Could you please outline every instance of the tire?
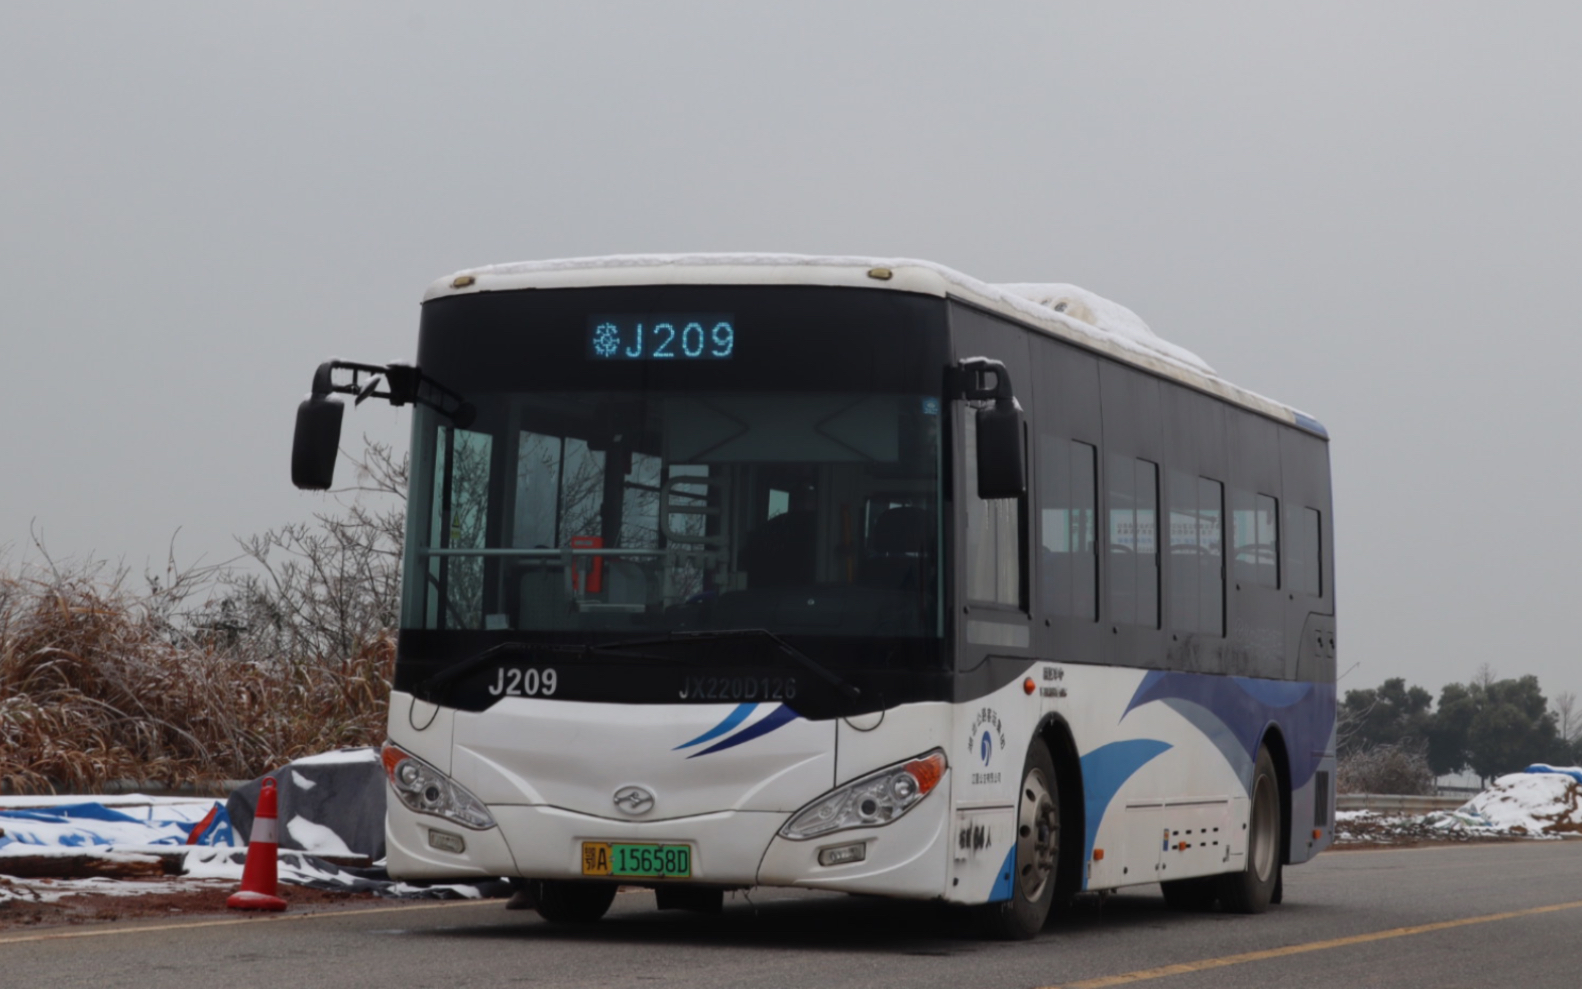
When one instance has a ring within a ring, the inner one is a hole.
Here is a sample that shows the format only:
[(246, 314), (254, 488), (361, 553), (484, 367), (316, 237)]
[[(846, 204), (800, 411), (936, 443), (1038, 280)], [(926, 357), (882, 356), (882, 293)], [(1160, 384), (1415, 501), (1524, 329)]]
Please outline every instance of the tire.
[(1220, 876), (1219, 896), (1228, 912), (1256, 914), (1267, 910), (1281, 881), (1282, 838), (1285, 824), (1282, 816), (1279, 783), (1273, 759), (1266, 747), (1260, 747), (1252, 785), (1245, 869), (1241, 872)]
[(1059, 879), (1060, 845), (1060, 808), (1058, 784), (1051, 755), (1043, 742), (1034, 742), (1027, 754), (1017, 808), (1017, 840), (1014, 858), (1011, 897), (1005, 901), (988, 904), (981, 908), (981, 918), (986, 935), (996, 939), (1021, 940), (1032, 938), (1041, 931), (1049, 915)]
[(536, 909), (544, 920), (558, 924), (591, 924), (601, 919), (611, 906), (617, 890), (616, 884), (612, 883), (543, 880), (538, 883)]
[(1188, 912), (1198, 912), (1207, 910), (1212, 907), (1219, 894), (1219, 877), (1210, 876), (1182, 880), (1164, 881), (1161, 885), (1167, 907), (1175, 911)]

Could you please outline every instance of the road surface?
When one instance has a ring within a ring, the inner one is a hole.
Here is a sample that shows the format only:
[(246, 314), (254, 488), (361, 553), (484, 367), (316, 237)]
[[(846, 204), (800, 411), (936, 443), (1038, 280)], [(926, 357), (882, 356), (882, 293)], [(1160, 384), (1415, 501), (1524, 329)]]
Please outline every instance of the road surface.
[(774, 890), (734, 896), (721, 916), (655, 911), (649, 892), (623, 893), (602, 923), (582, 930), (551, 927), (531, 912), (505, 911), (500, 901), (393, 906), (316, 915), (190, 918), (0, 934), (0, 986), (193, 989), (300, 986), (396, 989), (492, 989), (496, 987), (833, 987), (1083, 987), (1137, 985), (1160, 989), (1339, 986), (1347, 987), (1576, 989), (1582, 982), (1582, 840), (1323, 854), (1316, 862), (1286, 872), (1286, 903), (1259, 917), (1171, 913), (1154, 885), (1105, 898), (1087, 897), (1030, 943), (977, 941), (958, 912), (936, 906)]

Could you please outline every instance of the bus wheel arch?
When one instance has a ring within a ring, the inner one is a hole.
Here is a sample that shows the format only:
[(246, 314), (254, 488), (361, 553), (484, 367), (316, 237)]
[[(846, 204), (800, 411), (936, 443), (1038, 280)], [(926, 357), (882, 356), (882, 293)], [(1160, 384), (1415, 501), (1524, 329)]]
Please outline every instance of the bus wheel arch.
[(975, 910), (983, 934), (999, 940), (1024, 940), (1038, 935), (1051, 915), (1061, 886), (1066, 846), (1063, 799), (1065, 788), (1050, 749), (1040, 734), (1035, 734), (1026, 750), (1016, 800), (1014, 846), (1009, 860), (1013, 871), (1000, 878), (1009, 888)]
[(1057, 715), (1047, 715), (1040, 724), (1034, 736), (1045, 745), (1052, 758), (1059, 793), (1061, 841), (1059, 853), (1057, 879), (1053, 909), (1058, 911), (1066, 907), (1084, 886), (1085, 852), (1083, 837), (1086, 830), (1086, 821), (1080, 759), (1072, 732), (1065, 720)]
[(1283, 749), (1283, 740), (1271, 730), (1258, 747), (1248, 791), (1249, 802), (1243, 868), (1236, 872), (1222, 874), (1217, 878), (1218, 898), (1228, 912), (1251, 914), (1262, 913), (1280, 900), (1285, 852), (1287, 842), (1289, 803), (1285, 796), (1285, 775), (1282, 771), (1283, 753), (1277, 758), (1276, 749)]
[(1282, 864), (1291, 864), (1290, 853), (1290, 843), (1293, 814), (1292, 808), (1291, 763), (1285, 738), (1278, 726), (1270, 725), (1265, 731), (1260, 747), (1267, 748), (1274, 762), (1279, 789), (1281, 820), (1280, 834), (1281, 838), (1280, 859)]

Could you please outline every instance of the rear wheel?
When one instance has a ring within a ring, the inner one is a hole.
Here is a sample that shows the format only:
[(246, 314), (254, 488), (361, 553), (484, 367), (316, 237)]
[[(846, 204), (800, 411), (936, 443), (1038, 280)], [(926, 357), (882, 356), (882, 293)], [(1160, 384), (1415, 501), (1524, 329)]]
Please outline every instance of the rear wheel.
[(612, 904), (617, 888), (614, 883), (607, 883), (545, 880), (538, 883), (536, 909), (547, 922), (563, 924), (591, 924), (602, 918)]
[(1260, 747), (1256, 765), (1252, 790), (1245, 868), (1242, 872), (1221, 876), (1219, 894), (1226, 910), (1241, 913), (1261, 913), (1267, 910), (1281, 881), (1281, 836), (1284, 829), (1278, 780), (1273, 759), (1267, 748)]
[(1043, 742), (1034, 742), (1027, 755), (1018, 802), (1016, 844), (1012, 863), (1011, 894), (1008, 900), (987, 905), (982, 908), (982, 917), (987, 934), (1000, 939), (1017, 940), (1032, 938), (1041, 930), (1049, 914), (1057, 885), (1060, 854), (1060, 809), (1057, 781), (1051, 756)]

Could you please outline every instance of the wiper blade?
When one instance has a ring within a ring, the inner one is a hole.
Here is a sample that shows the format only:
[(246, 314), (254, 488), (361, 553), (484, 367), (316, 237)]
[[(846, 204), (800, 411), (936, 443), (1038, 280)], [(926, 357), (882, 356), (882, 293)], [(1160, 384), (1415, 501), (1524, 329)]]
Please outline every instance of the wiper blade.
[(503, 655), (546, 652), (563, 654), (570, 658), (582, 659), (594, 654), (619, 656), (623, 658), (638, 658), (670, 663), (680, 662), (673, 657), (626, 648), (640, 643), (618, 643), (602, 645), (558, 643), (546, 644), (517, 641), (508, 641), (491, 646), (472, 656), (431, 676), (417, 685), (417, 692), (436, 698), (443, 697), (443, 690), (456, 681)]
[(673, 644), (690, 640), (705, 640), (712, 641), (753, 636), (763, 638), (771, 642), (784, 654), (832, 685), (849, 698), (854, 700), (860, 698), (861, 692), (859, 688), (792, 645), (779, 635), (766, 628), (742, 628), (721, 630), (677, 631), (670, 633), (670, 638), (628, 640), (611, 644), (602, 648), (638, 647)]

